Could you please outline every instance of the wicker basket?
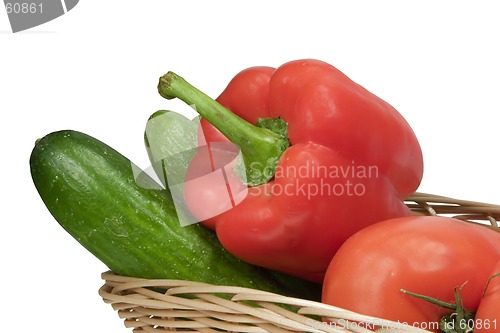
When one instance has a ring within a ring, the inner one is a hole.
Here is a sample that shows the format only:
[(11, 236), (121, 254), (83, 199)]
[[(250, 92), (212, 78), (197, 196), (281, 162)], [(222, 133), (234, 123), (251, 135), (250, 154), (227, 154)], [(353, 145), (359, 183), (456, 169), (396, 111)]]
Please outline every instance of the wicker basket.
[[(124, 321), (126, 326), (138, 332), (157, 332), (172, 331), (195, 332), (332, 332), (340, 333), (382, 331), (387, 332), (428, 332), (422, 329), (404, 325), (400, 323), (367, 316), (316, 302), (287, 297), (258, 290), (237, 287), (219, 286), (190, 281), (168, 280), (151, 280), (119, 276), (109, 272), (101, 274), (106, 283), (100, 288), (99, 293), (106, 303), (110, 303)], [(418, 215), (430, 215), (449, 216), (475, 223), (481, 223), (500, 232), (500, 206), (467, 201), (420, 193), (416, 193), (406, 200), (406, 204)], [(328, 318), (332, 323), (325, 324), (317, 318)], [(153, 291), (153, 287), (164, 289), (165, 293)]]

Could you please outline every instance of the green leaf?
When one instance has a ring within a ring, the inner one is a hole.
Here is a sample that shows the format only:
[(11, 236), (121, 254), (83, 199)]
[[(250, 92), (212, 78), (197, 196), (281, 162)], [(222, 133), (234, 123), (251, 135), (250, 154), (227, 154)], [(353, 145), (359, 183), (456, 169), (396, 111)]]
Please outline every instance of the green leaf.
[(186, 207), (184, 200), (184, 187), (183, 185), (188, 166), (197, 149), (197, 131), (199, 123), (199, 117), (190, 120), (178, 113), (172, 111), (160, 110), (150, 116), (147, 123), (144, 135), (145, 146), (153, 169), (160, 181), (171, 193), (174, 200), (181, 225), (187, 225), (198, 222), (189, 212)]

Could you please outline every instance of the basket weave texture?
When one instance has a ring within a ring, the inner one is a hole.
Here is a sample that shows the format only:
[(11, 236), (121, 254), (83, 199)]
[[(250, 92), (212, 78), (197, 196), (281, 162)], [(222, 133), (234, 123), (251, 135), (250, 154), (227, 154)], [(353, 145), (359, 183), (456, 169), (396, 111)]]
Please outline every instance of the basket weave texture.
[[(400, 323), (367, 316), (343, 309), (311, 301), (288, 297), (258, 290), (238, 287), (212, 285), (198, 282), (165, 279), (155, 280), (126, 277), (117, 275), (111, 272), (106, 272), (101, 275), (105, 283), (99, 290), (100, 295), (106, 303), (110, 303), (124, 321), (126, 327), (133, 328), (133, 332), (160, 332), (173, 331), (214, 333), (219, 332), (308, 332), (363, 333), (376, 331), (383, 332), (410, 332), (423, 333), (428, 331)], [(479, 223), (500, 232), (500, 206), (420, 193), (416, 193), (405, 201), (416, 215), (429, 215), (448, 216), (475, 223)], [(322, 323), (321, 318), (329, 319), (330, 324)], [(155, 287), (165, 291), (159, 292)]]

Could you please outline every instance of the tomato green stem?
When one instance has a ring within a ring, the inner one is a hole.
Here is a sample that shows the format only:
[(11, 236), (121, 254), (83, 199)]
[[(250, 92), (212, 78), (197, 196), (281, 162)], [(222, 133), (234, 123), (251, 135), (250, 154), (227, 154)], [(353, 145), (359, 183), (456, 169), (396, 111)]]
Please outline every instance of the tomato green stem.
[(472, 333), (473, 329), (472, 325), (475, 313), (467, 310), (463, 307), (461, 292), (463, 285), (454, 289), (455, 300), (455, 304), (446, 302), (427, 296), (407, 291), (403, 289), (400, 289), (401, 292), (410, 296), (418, 298), (438, 306), (452, 310), (452, 312), (442, 317), (440, 323), (440, 330), (445, 333)]
[(491, 276), (490, 277), (487, 282), (482, 294), (482, 297), (484, 297), (486, 293), (489, 286), (489, 285), (494, 278), (500, 278), (500, 273), (496, 273), (498, 274), (495, 274)]
[(158, 90), (161, 96), (167, 99), (177, 98), (192, 106), (196, 112), (197, 112), (226, 136), (229, 140), (240, 148), (244, 164), (245, 176), (242, 180), (248, 185), (253, 186), (262, 184), (270, 180), (274, 175), (278, 160), (289, 145), (288, 139), (282, 135), (265, 128), (255, 126), (233, 113), (198, 89), (193, 86), (181, 77), (173, 72), (169, 72), (160, 78), (158, 86)]
[(404, 289), (400, 289), (401, 292), (407, 295), (424, 300), (432, 304), (437, 305), (441, 307), (453, 310), (457, 310), (457, 305), (452, 303), (445, 302), (431, 297), (411, 292)]

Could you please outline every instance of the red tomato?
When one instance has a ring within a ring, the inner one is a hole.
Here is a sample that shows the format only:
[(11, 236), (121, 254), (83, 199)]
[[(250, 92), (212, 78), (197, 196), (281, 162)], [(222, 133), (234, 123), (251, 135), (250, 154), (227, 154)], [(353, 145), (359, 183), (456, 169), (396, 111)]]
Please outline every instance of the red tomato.
[(500, 332), (500, 261), (499, 261), (492, 272), (491, 277), (492, 277), (482, 298), (474, 320), (474, 333), (496, 333)]
[(500, 258), (500, 234), (485, 227), (446, 217), (418, 217), (414, 216), (384, 221), (363, 229), (346, 241), (332, 260), (325, 277), (322, 302), (364, 314), (408, 324), (436, 332), (439, 319), (450, 311), (403, 293), (401, 289), (427, 296), (446, 302), (454, 303), (454, 288), (466, 283), (462, 288), (463, 306), (469, 310), (477, 310), (484, 287), (494, 266)]

